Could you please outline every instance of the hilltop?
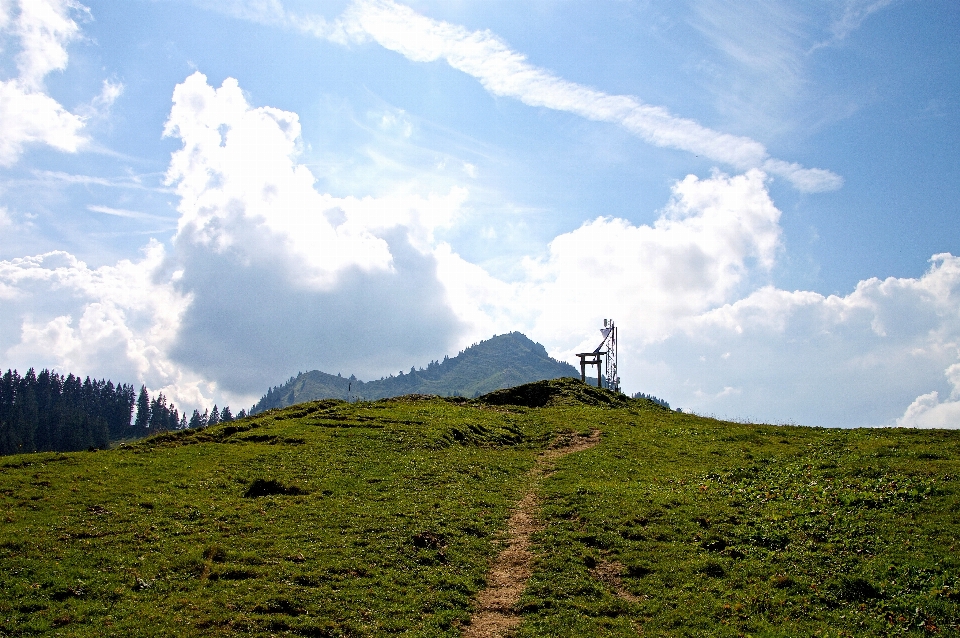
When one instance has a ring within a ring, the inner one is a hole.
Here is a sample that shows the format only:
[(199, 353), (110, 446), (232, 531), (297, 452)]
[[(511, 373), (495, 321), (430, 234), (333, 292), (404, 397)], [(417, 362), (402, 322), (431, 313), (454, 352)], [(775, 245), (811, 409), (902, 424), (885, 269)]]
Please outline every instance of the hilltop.
[(516, 547), (526, 570), (510, 570), (519, 598), (498, 611), (517, 636), (885, 636), (960, 635), (960, 431), (846, 430), (729, 423), (668, 410), (652, 401), (622, 397), (566, 378), (530, 384), (472, 399), (415, 395), (369, 402), (315, 401), (204, 428), (169, 432), (106, 451), (17, 455), (0, 459), (0, 635), (356, 636), (401, 634), (452, 637), (469, 635), (481, 626), (494, 567), (505, 569), (501, 553)]
[(279, 387), (271, 388), (252, 409), (252, 413), (320, 399), (333, 398), (344, 400), (373, 400), (410, 394), (475, 397), (500, 389), (537, 381), (565, 377), (579, 378), (579, 371), (571, 365), (549, 357), (544, 347), (517, 331), (482, 341), (464, 350), (454, 357), (432, 362), (420, 369), (412, 368), (409, 372), (372, 381), (364, 382), (352, 375), (348, 378), (315, 370), (299, 374)]

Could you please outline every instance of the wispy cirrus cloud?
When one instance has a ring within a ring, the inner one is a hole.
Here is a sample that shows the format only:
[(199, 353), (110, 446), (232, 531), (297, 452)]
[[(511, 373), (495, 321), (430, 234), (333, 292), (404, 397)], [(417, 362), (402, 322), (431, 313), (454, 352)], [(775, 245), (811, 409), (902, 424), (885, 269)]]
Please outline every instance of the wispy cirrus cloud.
[(32, 170), (33, 179), (24, 179), (12, 180), (7, 183), (29, 183), (33, 184), (40, 183), (54, 185), (81, 186), (100, 186), (108, 188), (143, 190), (164, 193), (174, 193), (173, 189), (168, 187), (149, 184), (147, 178), (160, 178), (161, 174), (129, 175), (118, 177), (103, 177), (99, 176), (67, 173), (60, 171)]
[(830, 25), (831, 38), (815, 44), (814, 49), (835, 44), (847, 38), (853, 31), (857, 30), (870, 15), (892, 4), (894, 0), (842, 0), (839, 15)]
[(414, 61), (425, 62), (444, 60), (454, 68), (474, 77), (492, 94), (517, 99), (526, 104), (576, 114), (587, 119), (617, 124), (651, 144), (695, 153), (740, 170), (758, 168), (786, 178), (799, 190), (814, 192), (838, 189), (843, 179), (829, 170), (805, 167), (771, 157), (763, 145), (755, 140), (710, 129), (693, 120), (675, 115), (664, 107), (647, 104), (637, 97), (626, 95), (612, 95), (596, 89), (568, 81), (528, 62), (526, 56), (511, 49), (509, 45), (490, 31), (470, 31), (461, 26), (429, 18), (391, 0), (360, 0), (352, 5), (341, 18), (342, 30), (356, 40), (369, 39)]
[(665, 107), (648, 104), (634, 96), (609, 94), (594, 88), (568, 81), (529, 62), (525, 55), (510, 48), (508, 44), (489, 30), (471, 31), (462, 26), (432, 19), (391, 0), (355, 0), (337, 20), (329, 21), (317, 15), (296, 15), (286, 10), (279, 0), (234, 0), (224, 5), (201, 4), (239, 18), (302, 31), (339, 43), (372, 41), (413, 61), (420, 62), (445, 61), (452, 67), (475, 78), (493, 95), (517, 99), (527, 105), (575, 114), (590, 120), (617, 124), (652, 145), (687, 151), (743, 171), (757, 168), (785, 178), (802, 192), (834, 191), (842, 186), (844, 178), (826, 169), (812, 168), (771, 157), (764, 145), (756, 140), (711, 129), (694, 120), (676, 115)]
[(91, 211), (116, 217), (141, 220), (162, 221), (170, 222), (172, 227), (176, 227), (177, 218), (173, 217), (168, 217), (124, 209), (120, 209), (99, 205), (88, 205), (87, 209)]

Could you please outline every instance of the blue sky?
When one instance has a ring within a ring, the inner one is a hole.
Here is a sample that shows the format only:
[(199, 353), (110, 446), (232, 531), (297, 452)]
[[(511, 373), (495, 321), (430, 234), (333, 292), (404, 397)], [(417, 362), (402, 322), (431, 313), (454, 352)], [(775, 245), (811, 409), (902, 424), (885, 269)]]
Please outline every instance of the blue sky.
[(6, 0), (0, 4), (0, 358), (3, 368), (45, 367), (146, 385), (185, 408), (230, 403), (236, 410), (300, 370), (317, 369), (374, 378), (423, 364), (495, 334), (520, 329), (562, 360), (596, 344), (603, 318), (612, 316), (620, 327), (622, 384), (702, 414), (814, 425), (960, 426), (960, 86), (960, 10), (955, 3), (906, 0), (821, 0), (806, 2), (431, 2), (270, 0), (85, 2)]

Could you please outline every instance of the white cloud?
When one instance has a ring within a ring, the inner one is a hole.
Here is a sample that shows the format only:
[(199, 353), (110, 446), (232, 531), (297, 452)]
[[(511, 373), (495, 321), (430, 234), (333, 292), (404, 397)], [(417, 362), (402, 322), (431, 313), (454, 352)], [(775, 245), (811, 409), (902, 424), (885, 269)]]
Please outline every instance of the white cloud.
[[(64, 252), (0, 263), (0, 292), (5, 310), (0, 316), (0, 350), (13, 365), (45, 366), (145, 383), (153, 392), (162, 391), (182, 407), (254, 401), (266, 387), (298, 369), (346, 369), (369, 376), (441, 356), (451, 348), (460, 324), (448, 308), (436, 274), (434, 230), (453, 224), (468, 193), (457, 187), (445, 194), (419, 193), (414, 183), (379, 198), (338, 198), (317, 192), (310, 169), (297, 162), (300, 129), (297, 115), (268, 107), (250, 107), (234, 79), (214, 90), (199, 73), (176, 87), (165, 134), (179, 138), (184, 146), (172, 154), (167, 178), (180, 198), (178, 228), (171, 254), (153, 241), (143, 261), (93, 270)], [(91, 204), (93, 213), (142, 218), (138, 211)], [(98, 178), (52, 174), (44, 177), (78, 183), (108, 183)]]
[(0, 81), (0, 166), (11, 166), (18, 160), (26, 144), (43, 143), (65, 152), (76, 152), (87, 140), (81, 133), (84, 124), (81, 118), (69, 112), (53, 99), (43, 93), (25, 91), (17, 80)]
[(120, 177), (101, 177), (88, 175), (72, 174), (57, 171), (35, 170), (32, 172), (36, 179), (36, 183), (56, 185), (62, 184), (84, 186), (101, 186), (113, 188), (136, 190), (146, 190), (156, 192), (171, 193), (171, 189), (164, 187), (157, 187), (145, 184), (142, 175), (127, 175)]
[(280, 0), (193, 0), (196, 5), (240, 19), (266, 25), (292, 29), (316, 36), (346, 43), (348, 39), (339, 23), (328, 23), (323, 17), (313, 14), (298, 14), (286, 10)]
[(83, 119), (100, 118), (105, 118), (109, 116), (112, 107), (115, 101), (123, 94), (124, 86), (121, 82), (117, 82), (107, 79), (103, 80), (100, 94), (93, 98), (89, 104), (83, 105), (77, 108), (77, 112)]
[(839, 7), (839, 15), (832, 22), (829, 29), (832, 37), (815, 45), (814, 49), (835, 44), (845, 39), (853, 32), (859, 28), (870, 15), (892, 4), (894, 0), (841, 0), (837, 3)]
[(956, 429), (960, 428), (960, 363), (954, 363), (943, 372), (952, 387), (949, 399), (941, 402), (937, 390), (917, 397), (907, 408), (902, 417), (897, 419), (896, 424), (902, 427), (933, 428), (947, 428)]
[(21, 43), (21, 50), (17, 57), (17, 63), (20, 81), (26, 90), (39, 91), (43, 86), (43, 78), (52, 71), (66, 69), (68, 57), (65, 45), (80, 35), (80, 28), (70, 16), (71, 12), (88, 12), (87, 8), (73, 0), (20, 0), (19, 5), (20, 13), (16, 21), (16, 31)]
[(65, 69), (68, 61), (66, 45), (79, 36), (80, 28), (70, 16), (72, 12), (86, 12), (87, 8), (71, 0), (31, 0), (18, 2), (19, 14), (13, 19), (7, 3), (2, 12), (4, 20), (0, 21), (0, 29), (11, 29), (19, 37), (20, 51), (16, 57), (19, 77), (0, 82), (0, 166), (10, 166), (18, 160), (26, 144), (43, 143), (66, 152), (75, 152), (87, 141), (81, 132), (84, 126), (84, 118), (70, 112), (44, 92), (43, 79), (49, 72)]
[[(471, 32), (464, 27), (429, 18), (391, 0), (355, 0), (337, 20), (330, 22), (317, 15), (297, 15), (287, 11), (279, 0), (234, 0), (225, 4), (204, 2), (199, 4), (236, 17), (268, 25), (295, 29), (342, 44), (371, 40), (416, 62), (429, 62), (443, 59), (452, 67), (476, 78), (491, 94), (515, 98), (526, 104), (576, 114), (587, 119), (617, 124), (651, 144), (695, 153), (742, 171), (757, 168), (785, 178), (804, 193), (836, 190), (843, 185), (843, 178), (826, 169), (808, 168), (771, 157), (763, 144), (749, 138), (712, 130), (691, 119), (679, 117), (663, 107), (647, 104), (634, 96), (610, 94), (565, 80), (528, 62), (525, 55), (515, 51), (489, 30)], [(777, 80), (784, 78), (783, 67), (794, 62), (787, 54), (777, 56), (780, 62), (771, 62), (769, 55), (774, 43), (764, 52), (752, 52), (751, 62), (777, 72)]]
[(378, 125), (380, 129), (386, 132), (393, 132), (404, 138), (409, 138), (413, 132), (413, 126), (406, 114), (403, 110), (396, 110), (392, 111), (388, 111), (378, 114), (372, 113), (371, 116), (378, 121)]
[(454, 309), (465, 323), (477, 326), (475, 333), (512, 329), (518, 322), (551, 345), (555, 353), (567, 356), (586, 347), (595, 337), (571, 344), (570, 334), (582, 335), (584, 327), (598, 324), (604, 316), (630, 320), (635, 343), (647, 343), (665, 338), (675, 329), (677, 321), (698, 314), (734, 298), (753, 264), (764, 270), (772, 267), (780, 241), (779, 212), (765, 188), (765, 175), (756, 169), (744, 175), (731, 177), (720, 174), (703, 180), (691, 175), (674, 185), (674, 197), (653, 226), (635, 226), (622, 219), (598, 218), (552, 240), (545, 258), (525, 261), (526, 280), (513, 284), (497, 281), (476, 266), (464, 262), (447, 249), (438, 252), (440, 276), (446, 287)]
[(145, 213), (138, 211), (124, 209), (120, 209), (99, 205), (88, 205), (87, 209), (91, 211), (117, 217), (132, 219), (151, 220), (158, 221), (175, 222), (176, 218), (167, 217)]
[[(204, 76), (196, 72), (176, 88), (165, 134), (181, 138), (184, 147), (173, 154), (167, 176), (180, 198), (179, 236), (204, 245), (217, 252), (246, 249), (238, 243), (238, 235), (256, 227), (265, 248), (296, 261), (300, 280), (325, 290), (336, 286), (338, 274), (356, 267), (365, 272), (390, 272), (394, 268), (388, 242), (375, 234), (399, 227), (406, 228), (411, 240), (422, 250), (428, 250), (436, 228), (450, 225), (466, 196), (466, 191), (456, 187), (444, 196), (419, 194), (399, 190), (381, 198), (337, 198), (314, 189), (315, 177), (305, 165), (295, 163), (301, 141), (298, 115), (268, 107), (250, 108), (235, 79), (228, 78), (218, 90), (208, 85)], [(340, 221), (334, 227), (327, 212), (335, 210)]]
[(745, 71), (755, 74), (774, 84), (781, 93), (791, 94), (796, 91), (801, 73), (803, 50), (799, 36), (803, 33), (805, 18), (797, 3), (768, 0), (742, 0), (734, 4), (720, 0), (699, 0), (691, 4), (691, 22), (718, 50), (738, 63), (738, 69), (741, 73)]
[(960, 401), (950, 401), (940, 402), (937, 391), (933, 391), (927, 394), (919, 396), (906, 410), (903, 416), (897, 419), (896, 424), (900, 427), (927, 428), (944, 428), (955, 429), (960, 428)]
[(425, 17), (407, 7), (388, 0), (357, 0), (341, 19), (343, 30), (356, 40), (372, 39), (385, 48), (395, 51), (414, 61), (425, 62), (443, 59), (453, 67), (478, 79), (487, 90), (495, 95), (517, 98), (525, 104), (573, 113), (588, 119), (618, 124), (651, 144), (688, 151), (731, 166), (739, 170), (759, 168), (786, 178), (798, 189), (812, 192), (837, 189), (842, 185), (842, 178), (825, 169), (811, 169), (771, 158), (763, 145), (751, 139), (711, 130), (692, 120), (676, 116), (663, 107), (649, 105), (632, 96), (607, 94), (592, 88), (570, 82), (529, 63), (524, 55), (510, 49), (507, 44), (489, 31), (469, 31), (463, 27)]
[(404, 365), (417, 353), (434, 358), (445, 353), (460, 326), (448, 308), (435, 274), (434, 232), (455, 222), (468, 191), (455, 187), (446, 194), (422, 194), (415, 183), (400, 187), (381, 197), (336, 197), (316, 191), (314, 174), (297, 160), (301, 145), (298, 115), (276, 109), (249, 105), (235, 80), (229, 78), (216, 90), (198, 72), (176, 87), (166, 134), (180, 138), (184, 147), (173, 154), (167, 176), (180, 198), (180, 217), (172, 268), (182, 272), (176, 286), (200, 300), (189, 308), (172, 354), (180, 362), (220, 382), (223, 389), (252, 393), (298, 369), (351, 367), (357, 374), (375, 374)]
[[(779, 213), (770, 198), (759, 170), (738, 176), (688, 177), (675, 185), (673, 199), (653, 226), (635, 226), (622, 219), (598, 218), (552, 240), (547, 256), (526, 262), (526, 277), (513, 283), (499, 280), (442, 245), (437, 251), (438, 270), (452, 308), (467, 327), (466, 341), (514, 328), (541, 339), (552, 354), (572, 361), (574, 353), (597, 346), (599, 335), (586, 327), (600, 327), (605, 316), (617, 319), (621, 336), (621, 375), (628, 390), (651, 392), (678, 406), (704, 413), (827, 426), (891, 426), (917, 396), (928, 392), (957, 357), (960, 335), (960, 259), (947, 254), (934, 256), (930, 270), (920, 278), (867, 279), (846, 296), (754, 286), (777, 257), (780, 236)], [(955, 410), (956, 396), (941, 403), (925, 394), (899, 422), (943, 423)], [(960, 367), (950, 367), (951, 383), (960, 376)]]
[(231, 225), (254, 223), (309, 268), (306, 273), (319, 287), (332, 287), (337, 273), (354, 265), (365, 270), (390, 270), (391, 256), (387, 244), (348, 216), (346, 222), (334, 228), (322, 212), (338, 207), (344, 209), (347, 203), (318, 193), (313, 186), (315, 178), (305, 166), (296, 164), (293, 159), (298, 150), (300, 130), (298, 115), (268, 107), (250, 108), (236, 81), (229, 77), (218, 90), (208, 85), (204, 76), (198, 72), (176, 87), (165, 135), (180, 137), (184, 147), (173, 154), (167, 176), (168, 183), (174, 184), (180, 200), (179, 235), (187, 235), (221, 253), (237, 242)]
[(116, 381), (144, 383), (180, 403), (197, 403), (202, 400), (201, 381), (185, 372), (169, 358), (168, 353), (178, 331), (183, 313), (190, 303), (190, 296), (178, 292), (171, 283), (162, 282), (162, 266), (166, 257), (163, 246), (153, 241), (145, 248), (143, 259), (135, 262), (124, 260), (115, 265), (92, 269), (71, 255), (60, 251), (0, 262), (0, 285), (5, 303), (4, 337), (0, 342), (5, 362), (15, 367), (49, 367), (81, 374), (85, 372), (111, 377)]
[[(674, 335), (635, 354), (644, 361), (632, 370), (637, 377), (659, 386), (656, 391), (671, 395), (670, 401), (702, 412), (748, 414), (771, 420), (792, 420), (811, 425), (850, 426), (891, 425), (911, 402), (915, 403), (898, 422), (916, 421), (922, 409), (936, 407), (936, 395), (930, 395), (930, 385), (937, 385), (944, 369), (956, 361), (960, 335), (960, 258), (945, 254), (934, 256), (930, 270), (920, 278), (864, 279), (849, 296), (824, 296), (810, 291), (786, 291), (766, 286), (737, 301), (679, 321)], [(728, 385), (744, 389), (736, 402), (708, 401), (703, 398)], [(693, 360), (706, 350), (711, 365), (703, 366)], [(733, 353), (728, 359), (714, 359), (724, 352)], [(927, 418), (950, 411), (949, 405)]]

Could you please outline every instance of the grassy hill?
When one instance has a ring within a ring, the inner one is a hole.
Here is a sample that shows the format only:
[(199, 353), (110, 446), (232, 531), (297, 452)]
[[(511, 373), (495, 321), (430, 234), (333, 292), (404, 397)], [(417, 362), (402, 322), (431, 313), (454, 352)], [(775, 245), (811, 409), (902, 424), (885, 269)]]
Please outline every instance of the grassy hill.
[[(250, 635), (357, 636), (377, 635), (460, 636), (505, 538), (506, 520), (522, 493), (535, 487), (542, 523), (532, 539), (535, 566), (518, 605), (520, 636), (839, 636), (960, 635), (960, 431), (838, 430), (729, 423), (669, 411), (648, 401), (629, 399), (562, 378), (504, 391), (474, 401), (417, 396), (370, 402), (317, 401), (199, 430), (168, 433), (108, 451), (9, 456), (0, 460), (0, 635)], [(534, 486), (529, 471), (559, 434), (600, 430), (597, 446), (564, 457)]]
[(410, 394), (475, 397), (500, 389), (537, 381), (565, 377), (579, 378), (579, 371), (569, 364), (552, 359), (541, 344), (534, 342), (518, 331), (493, 337), (467, 348), (455, 357), (432, 363), (421, 369), (413, 368), (407, 373), (367, 382), (358, 380), (352, 375), (348, 378), (315, 370), (300, 374), (281, 386), (272, 389), (253, 407), (253, 413), (319, 399), (334, 398), (344, 400), (373, 400)]

